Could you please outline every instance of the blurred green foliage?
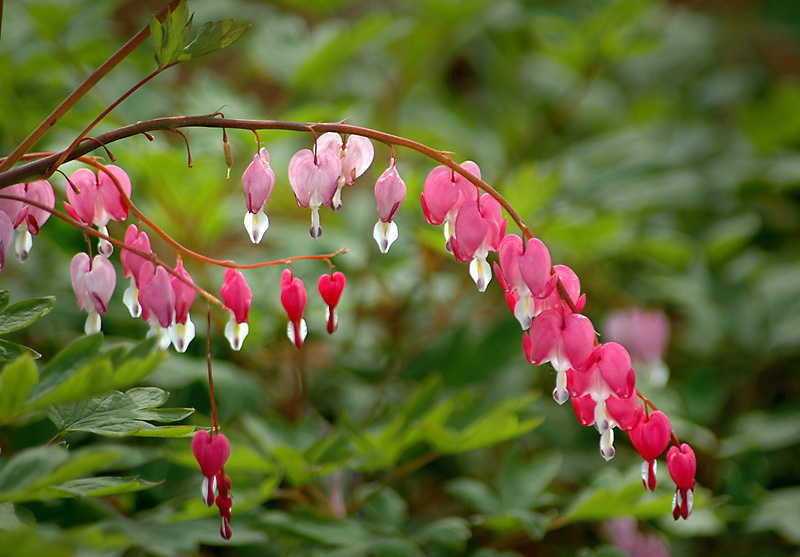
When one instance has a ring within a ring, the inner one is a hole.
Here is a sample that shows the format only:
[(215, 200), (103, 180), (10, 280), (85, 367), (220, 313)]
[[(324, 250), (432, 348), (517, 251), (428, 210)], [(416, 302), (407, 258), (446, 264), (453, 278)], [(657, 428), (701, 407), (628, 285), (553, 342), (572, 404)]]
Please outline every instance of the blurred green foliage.
[[(369, 235), (376, 218), (371, 185), (389, 161), (389, 150), (378, 144), (372, 169), (345, 193), (341, 214), (322, 213), (323, 239), (308, 238), (308, 213), (297, 209), (284, 170), (293, 152), (311, 145), (311, 134), (262, 132), (278, 182), (267, 210), (273, 224), (261, 246), (251, 246), (240, 220), (245, 209), (237, 180), (257, 148), (250, 132), (229, 132), (235, 165), (228, 181), (219, 130), (188, 130), (193, 168), (188, 168), (185, 142), (174, 134), (132, 138), (108, 146), (133, 181), (133, 201), (178, 241), (201, 254), (242, 263), (350, 248), (333, 263), (348, 276), (337, 334), (326, 338), (321, 300), (312, 292), (326, 265), (312, 261), (292, 265), (309, 290), (309, 338), (299, 354), (286, 339), (277, 268), (246, 273), (254, 295), (249, 336), (241, 353), (231, 353), (221, 335), (226, 316), (212, 311), (212, 348), (220, 418), (234, 448), (228, 466), (235, 499), (232, 543), (219, 540), (217, 518), (196, 496), (202, 479), (186, 440), (137, 436), (182, 435), (209, 424), (204, 326), (186, 355), (155, 356), (144, 339), (146, 326), (130, 319), (121, 304), (121, 280), (99, 336), (81, 338), (84, 317), (76, 308), (68, 277), (69, 260), (87, 245), (77, 232), (51, 218), (24, 267), (9, 260), (0, 278), (14, 302), (0, 317), (32, 309), (15, 327), (0, 324), (0, 348), (28, 346), (42, 356), (42, 367), (27, 356), (5, 366), (0, 377), (0, 546), (24, 555), (460, 555), (615, 555), (601, 523), (616, 516), (636, 516), (644, 533), (661, 532), (676, 555), (782, 555), (799, 553), (800, 281), (800, 9), (794, 0), (695, 3), (646, 0), (424, 0), (409, 2), (191, 0), (194, 24), (231, 18), (252, 28), (231, 47), (167, 71), (116, 109), (92, 134), (153, 117), (222, 111), (227, 117), (349, 122), (412, 138), (479, 163), (484, 178), (507, 198), (550, 249), (555, 261), (575, 268), (589, 299), (585, 313), (597, 323), (612, 309), (636, 306), (663, 308), (672, 321), (668, 386), (645, 391), (673, 420), (673, 429), (698, 452), (697, 508), (688, 522), (673, 523), (670, 513), (671, 483), (662, 462), (656, 494), (645, 493), (638, 478), (639, 457), (619, 434), (615, 459), (608, 465), (597, 455), (597, 433), (576, 423), (571, 409), (551, 402), (553, 370), (525, 363), (518, 329), (495, 283), (479, 295), (463, 267), (444, 254), (441, 232), (426, 226), (416, 202), (431, 163), (414, 153), (398, 151), (398, 167), (410, 191), (397, 219), (401, 239), (382, 257)], [(158, 1), (27, 0), (5, 3), (0, 40), (0, 152), (8, 153), (89, 73), (162, 7)], [(158, 65), (152, 40), (134, 52), (51, 130), (36, 150), (61, 150), (103, 109)], [(218, 292), (222, 270), (184, 260), (197, 284)], [(125, 409), (126, 419), (110, 425), (97, 408)], [(166, 243), (152, 245), (166, 262), (175, 261)], [(58, 199), (64, 200), (65, 179), (53, 177)], [(111, 233), (121, 238), (125, 227), (112, 222)], [(195, 323), (206, 309), (197, 301)]]

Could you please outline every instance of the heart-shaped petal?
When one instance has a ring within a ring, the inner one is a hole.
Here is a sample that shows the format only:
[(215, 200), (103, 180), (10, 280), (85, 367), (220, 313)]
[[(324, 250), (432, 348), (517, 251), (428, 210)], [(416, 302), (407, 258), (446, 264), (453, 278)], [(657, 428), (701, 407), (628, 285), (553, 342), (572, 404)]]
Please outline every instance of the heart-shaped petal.
[(321, 275), (318, 284), (318, 289), (321, 296), (327, 305), (331, 307), (338, 305), (339, 301), (346, 283), (346, 278), (344, 274), (337, 271), (331, 275), (327, 274)]

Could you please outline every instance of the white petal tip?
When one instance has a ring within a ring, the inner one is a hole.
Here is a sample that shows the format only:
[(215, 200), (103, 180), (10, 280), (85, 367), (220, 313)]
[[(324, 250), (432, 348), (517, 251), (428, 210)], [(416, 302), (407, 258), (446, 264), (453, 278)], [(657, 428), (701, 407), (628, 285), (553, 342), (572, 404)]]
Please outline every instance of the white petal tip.
[(90, 312), (86, 320), (84, 329), (86, 334), (89, 335), (98, 333), (101, 329), (101, 319), (100, 315), (95, 312)]
[(232, 349), (236, 351), (240, 350), (243, 344), (244, 339), (246, 338), (249, 332), (249, 326), (247, 322), (237, 323), (234, 316), (232, 315), (225, 328), (225, 335), (230, 344)]
[(476, 284), (479, 291), (484, 293), (492, 277), (492, 272), (491, 267), (484, 258), (474, 257), (470, 263), (469, 268), (469, 272), (471, 277)]
[(386, 254), (389, 250), (391, 246), (397, 239), (399, 235), (398, 228), (395, 222), (384, 222), (379, 220), (375, 225), (373, 231), (373, 237), (382, 253)]
[(269, 227), (269, 217), (264, 213), (262, 208), (256, 213), (246, 212), (244, 219), (244, 224), (252, 243), (256, 244), (260, 243)]

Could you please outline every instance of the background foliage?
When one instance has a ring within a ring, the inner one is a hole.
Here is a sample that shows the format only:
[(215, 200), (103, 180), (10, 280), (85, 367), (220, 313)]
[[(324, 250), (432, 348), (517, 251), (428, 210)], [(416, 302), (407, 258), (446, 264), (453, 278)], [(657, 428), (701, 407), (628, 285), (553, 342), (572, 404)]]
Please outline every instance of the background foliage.
[[(196, 22), (232, 17), (254, 26), (235, 45), (161, 75), (105, 119), (102, 130), (153, 117), (222, 111), (229, 117), (350, 122), (410, 137), (480, 163), (484, 178), (510, 200), (558, 261), (575, 268), (589, 297), (586, 313), (598, 324), (610, 310), (634, 306), (663, 308), (673, 324), (667, 387), (644, 389), (673, 419), (673, 428), (698, 451), (698, 505), (689, 522), (674, 523), (669, 515), (671, 487), (664, 467), (656, 494), (643, 494), (637, 455), (620, 435), (615, 460), (605, 465), (597, 453), (597, 434), (578, 425), (571, 410), (552, 403), (552, 369), (529, 367), (522, 354), (519, 329), (495, 284), (479, 295), (465, 270), (443, 253), (441, 233), (425, 225), (416, 201), (431, 163), (404, 151), (397, 161), (410, 193), (399, 215), (400, 240), (382, 257), (369, 234), (376, 217), (371, 185), (388, 163), (389, 150), (377, 145), (374, 167), (345, 196), (341, 214), (323, 213), (324, 237), (316, 243), (308, 238), (308, 212), (297, 210), (284, 172), (290, 156), (312, 138), (284, 132), (262, 133), (279, 180), (269, 208), (273, 225), (261, 247), (252, 248), (240, 222), (245, 209), (237, 180), (256, 149), (250, 132), (231, 133), (235, 166), (227, 181), (219, 130), (190, 130), (193, 169), (187, 169), (184, 142), (175, 135), (132, 138), (111, 148), (133, 180), (135, 202), (178, 241), (206, 255), (245, 262), (350, 248), (334, 262), (348, 277), (337, 334), (326, 338), (321, 299), (310, 295), (309, 340), (299, 354), (286, 339), (277, 268), (247, 274), (255, 295), (248, 338), (241, 353), (231, 353), (221, 334), (225, 316), (213, 311), (212, 345), (221, 419), (234, 447), (229, 465), (235, 499), (232, 543), (219, 540), (217, 521), (197, 497), (201, 478), (184, 435), (209, 423), (203, 328), (186, 356), (154, 354), (144, 339), (146, 326), (127, 317), (118, 287), (100, 337), (85, 337), (68, 278), (69, 259), (86, 245), (80, 234), (51, 219), (25, 266), (10, 261), (0, 279), (13, 326), (0, 326), (3, 350), (11, 350), (0, 379), (0, 546), (24, 555), (448, 555), (617, 554), (602, 524), (616, 516), (635, 516), (643, 533), (660, 536), (674, 554), (781, 555), (798, 553), (800, 525), (800, 381), (800, 242), (800, 7), (792, 0), (726, 2), (442, 0), (408, 2), (192, 0)], [(4, 5), (0, 59), (0, 152), (8, 153), (91, 71), (161, 8), (159, 1), (25, 0)], [(39, 150), (63, 149), (86, 123), (155, 66), (152, 41), (135, 52), (49, 133)], [(195, 281), (217, 291), (222, 272), (185, 261)], [(293, 268), (311, 290), (325, 265), (300, 261)], [(15, 359), (21, 344), (43, 355)], [(167, 262), (174, 259), (165, 245), (153, 245)]]

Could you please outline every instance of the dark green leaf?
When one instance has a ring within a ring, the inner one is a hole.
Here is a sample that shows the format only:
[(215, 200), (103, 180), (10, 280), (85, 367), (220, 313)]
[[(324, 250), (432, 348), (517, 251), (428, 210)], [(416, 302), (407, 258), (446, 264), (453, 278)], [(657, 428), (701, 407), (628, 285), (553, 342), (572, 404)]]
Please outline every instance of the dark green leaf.
[(38, 381), (38, 372), (35, 364), (30, 356), (23, 356), (15, 361), (5, 366), (0, 377), (0, 420), (18, 413), (25, 403), (29, 395)]
[(51, 310), (55, 302), (55, 297), (46, 297), (26, 300), (17, 303), (3, 310), (0, 314), (0, 333), (5, 333), (21, 329), (26, 327)]
[(194, 430), (193, 426), (181, 426), (174, 428), (156, 426), (148, 422), (171, 422), (180, 420), (190, 415), (195, 410), (186, 408), (158, 409), (167, 399), (169, 394), (161, 389), (150, 387), (132, 389), (124, 393), (117, 391), (80, 402), (62, 405), (49, 409), (48, 416), (62, 434), (79, 431), (111, 436), (125, 436), (129, 435), (182, 437)]
[(15, 455), (0, 471), (0, 500), (7, 494), (17, 492), (35, 483), (50, 473), (61, 464), (67, 460), (68, 454), (62, 447), (46, 446), (26, 450)]
[(29, 348), (16, 343), (1, 339), (0, 340), (0, 361), (13, 361), (25, 355), (38, 359), (41, 355), (37, 352)]
[(434, 521), (417, 531), (411, 538), (411, 540), (421, 545), (433, 543), (443, 546), (456, 552), (461, 553), (466, 543), (472, 535), (468, 522), (462, 518), (458, 517), (449, 517)]
[(10, 298), (10, 294), (8, 290), (0, 290), (0, 311), (4, 309), (8, 305)]
[(57, 485), (50, 486), (44, 490), (47, 497), (61, 497), (65, 496), (88, 497), (99, 497), (139, 491), (158, 485), (162, 482), (150, 482), (134, 477), (94, 477), (71, 480)]

